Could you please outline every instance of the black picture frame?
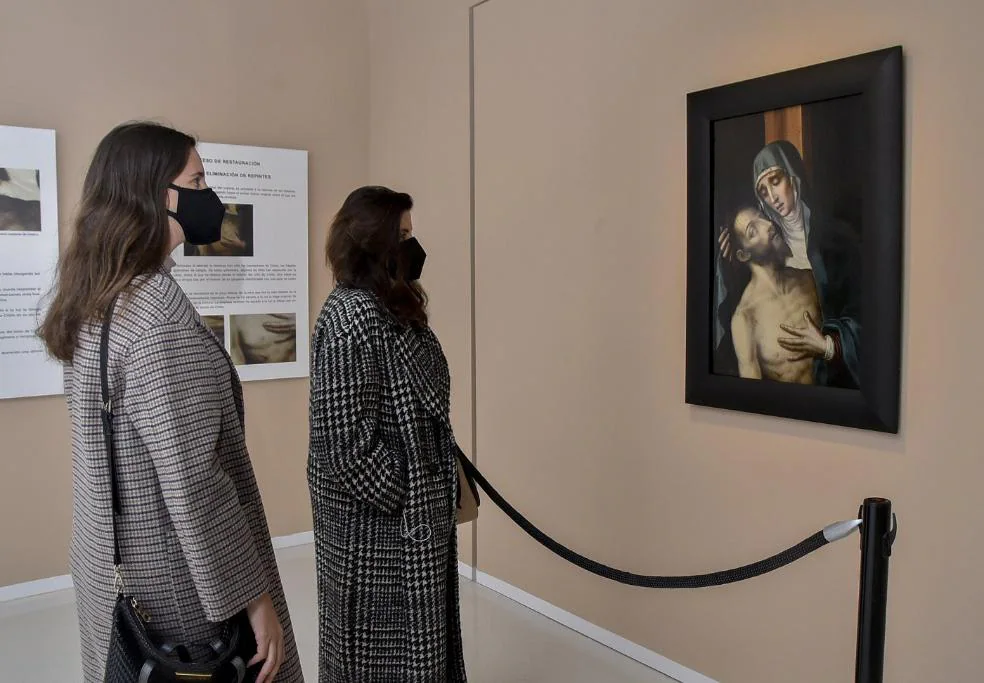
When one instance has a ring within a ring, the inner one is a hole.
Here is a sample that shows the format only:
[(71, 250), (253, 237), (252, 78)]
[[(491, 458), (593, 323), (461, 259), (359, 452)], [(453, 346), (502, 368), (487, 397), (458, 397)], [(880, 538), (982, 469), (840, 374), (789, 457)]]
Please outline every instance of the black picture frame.
[[(685, 400), (689, 404), (890, 433), (899, 433), (902, 334), (904, 93), (902, 48), (898, 46), (688, 94), (688, 194), (686, 378)], [(860, 248), (862, 293), (861, 304), (860, 390), (746, 379), (712, 372), (712, 339), (716, 238), (713, 211), (714, 148), (713, 129), (715, 121), (851, 96), (860, 95), (865, 153), (860, 174), (865, 193), (860, 212), (864, 229)]]

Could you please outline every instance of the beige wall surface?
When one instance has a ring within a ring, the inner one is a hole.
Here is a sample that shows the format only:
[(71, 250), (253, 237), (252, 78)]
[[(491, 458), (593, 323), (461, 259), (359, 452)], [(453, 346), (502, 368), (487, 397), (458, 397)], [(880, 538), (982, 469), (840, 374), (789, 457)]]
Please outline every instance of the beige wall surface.
[[(435, 4), (414, 2), (369, 2), (371, 97), (371, 110), (369, 170), (372, 181), (411, 193), (415, 199), (414, 230), (428, 254), (422, 281), (430, 296), (431, 322), (445, 349), (452, 375), (452, 419), (457, 439), (465, 453), (472, 454), (471, 313), (469, 218), (469, 122), (467, 4), (441, 3), (453, 11), (430, 13), (426, 35), (414, 34), (419, 26), (418, 11), (434, 10)], [(464, 525), (459, 532), (459, 560), (469, 564), (474, 563), (472, 525)]]
[[(300, 1), (282, 4), (249, 0), (142, 2), (36, 0), (4, 3), (0, 25), (0, 124), (57, 129), (60, 217), (63, 237), (68, 229), (90, 155), (101, 137), (115, 124), (135, 118), (161, 119), (211, 142), (305, 149), (309, 151), (311, 312), (317, 313), (331, 283), (322, 257), (325, 228), (347, 192), (368, 179), (369, 54), (366, 10), (362, 0)], [(63, 398), (0, 401), (0, 586), (65, 573), (71, 514), (71, 478), (68, 421)], [(246, 384), (248, 439), (273, 532), (277, 536), (311, 529), (305, 473), (307, 446), (307, 381), (290, 380)]]
[[(978, 314), (984, 197), (977, 189), (984, 97), (978, 73), (984, 50), (976, 28), (984, 19), (984, 5), (970, 0), (929, 4), (908, 0), (764, 2), (613, 0), (492, 0), (476, 9), (477, 436), (479, 465), (515, 504), (559, 539), (600, 560), (643, 573), (690, 573), (724, 568), (764, 557), (833, 521), (852, 516), (865, 495), (892, 497), (900, 519), (890, 594), (886, 681), (978, 681), (984, 661), (978, 642), (984, 629), (984, 593), (977, 585), (984, 528), (978, 500), (984, 469), (976, 424), (984, 376), (974, 359), (984, 327)], [(907, 53), (905, 311), (902, 434), (890, 436), (689, 407), (684, 402), (686, 211), (686, 92), (902, 43)], [(843, 542), (770, 576), (730, 587), (694, 592), (659, 592), (625, 588), (585, 574), (547, 554), (487, 504), (477, 525), (479, 569), (725, 683), (792, 681), (811, 683), (852, 680), (858, 560), (857, 540)], [(428, 284), (460, 389), (468, 369), (462, 320), (468, 210), (463, 201), (469, 140), (466, 130), (468, 3), (457, 0), (370, 0), (372, 94), (371, 169), (373, 177), (397, 180), (420, 199), (421, 237), (435, 246)]]

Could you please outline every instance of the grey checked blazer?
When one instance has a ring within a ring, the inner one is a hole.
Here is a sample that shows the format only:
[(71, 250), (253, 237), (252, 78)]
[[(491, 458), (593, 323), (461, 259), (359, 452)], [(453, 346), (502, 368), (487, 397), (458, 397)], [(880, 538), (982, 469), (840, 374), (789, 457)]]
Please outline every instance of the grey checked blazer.
[(449, 375), (446, 359), (433, 332), (402, 327), (380, 307), (372, 293), (341, 287), (331, 294), (324, 306), (314, 334), (311, 381), (309, 479), (314, 514), (320, 617), (320, 683), (459, 683), (466, 680), (460, 628), (456, 528), (457, 476), (454, 439), (449, 421)]
[[(177, 283), (164, 269), (150, 276), (138, 278), (117, 305), (111, 329), (109, 367), (111, 394), (115, 410), (115, 440), (122, 511), (119, 533), (126, 586), (150, 613), (149, 632), (167, 643), (207, 643), (219, 632), (214, 623), (232, 616), (265, 591), (270, 592), (285, 627), (286, 658), (277, 683), (297, 683), (303, 679), (263, 507), (245, 442), (241, 385), (225, 351), (203, 323)], [(100, 420), (99, 323), (84, 328), (72, 363), (66, 369), (66, 391), (73, 431), (74, 509), (71, 566), (76, 590), (85, 683), (102, 682), (114, 601), (110, 479)]]

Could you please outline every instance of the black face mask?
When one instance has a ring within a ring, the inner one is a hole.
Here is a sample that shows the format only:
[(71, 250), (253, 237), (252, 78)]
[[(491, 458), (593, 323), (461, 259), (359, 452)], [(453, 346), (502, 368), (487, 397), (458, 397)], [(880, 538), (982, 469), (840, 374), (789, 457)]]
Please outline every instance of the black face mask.
[(401, 242), (397, 252), (397, 257), (399, 265), (398, 273), (401, 270), (403, 275), (408, 282), (412, 282), (420, 279), (426, 257), (426, 253), (423, 248), (414, 236)]
[(186, 241), (190, 244), (204, 246), (219, 241), (221, 237), (221, 230), (226, 210), (221, 200), (212, 189), (195, 189), (180, 187), (173, 184), (169, 186), (178, 192), (177, 212), (168, 211), (169, 215), (176, 219), (184, 232)]

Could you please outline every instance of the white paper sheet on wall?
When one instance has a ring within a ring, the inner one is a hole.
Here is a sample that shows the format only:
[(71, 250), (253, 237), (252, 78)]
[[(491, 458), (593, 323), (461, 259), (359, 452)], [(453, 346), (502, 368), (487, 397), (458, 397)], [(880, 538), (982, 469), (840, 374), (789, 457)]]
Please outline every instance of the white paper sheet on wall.
[(221, 241), (205, 247), (183, 246), (173, 255), (176, 263), (172, 273), (215, 334), (225, 344), (244, 381), (268, 379), (305, 377), (309, 375), (308, 282), (308, 157), (305, 151), (206, 143), (197, 146), (206, 172), (206, 180), (227, 206)]
[(53, 282), (59, 250), (55, 130), (0, 126), (0, 399), (55, 395), (63, 393), (62, 366), (47, 356), (42, 343), (35, 335), (44, 302)]

